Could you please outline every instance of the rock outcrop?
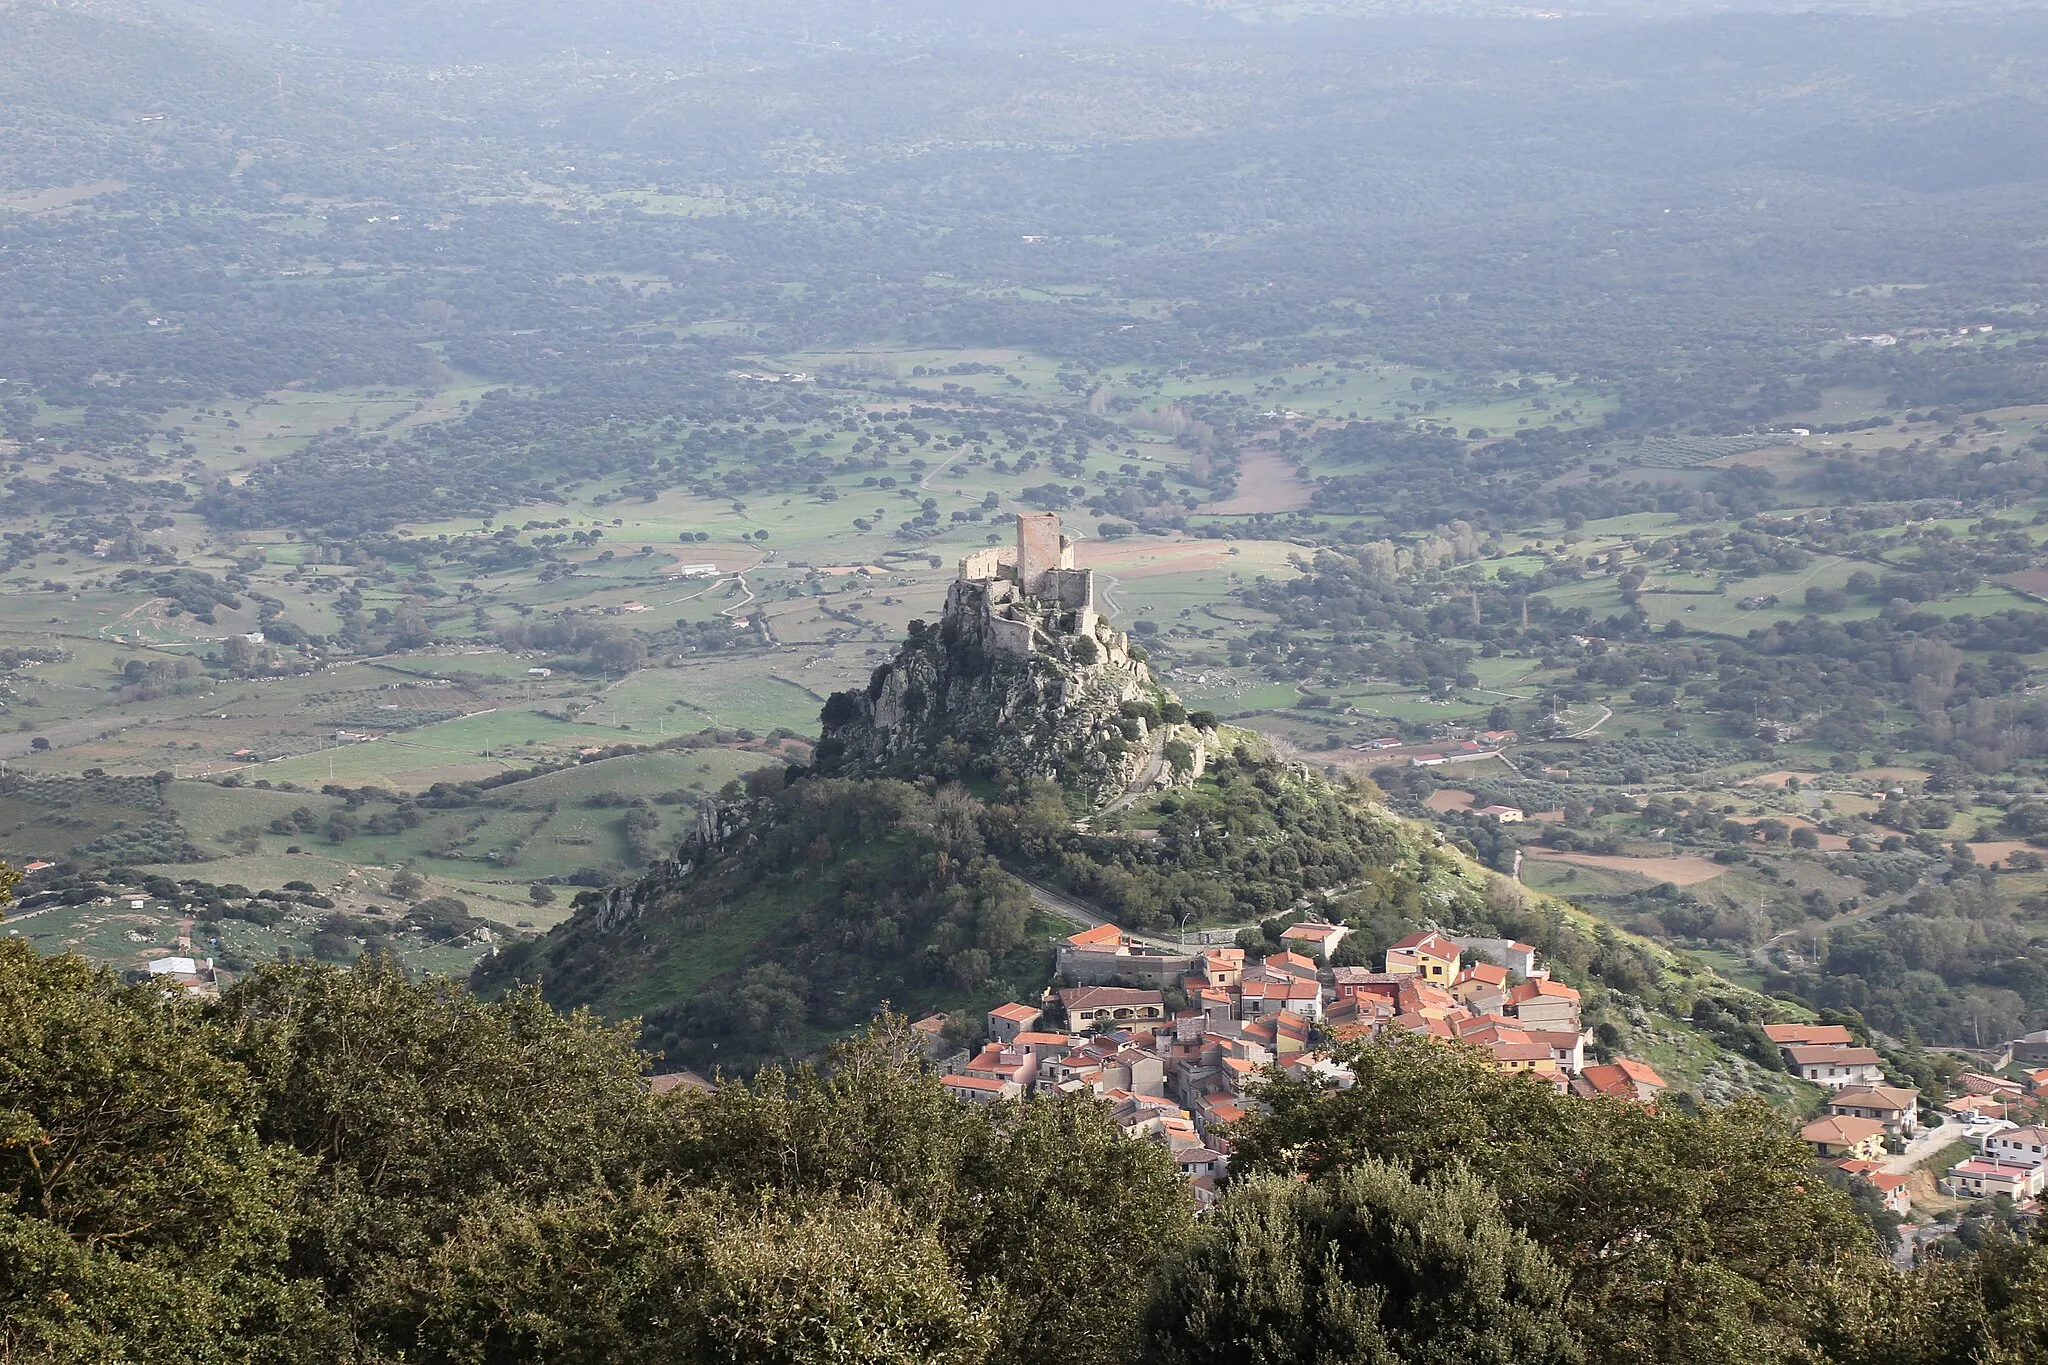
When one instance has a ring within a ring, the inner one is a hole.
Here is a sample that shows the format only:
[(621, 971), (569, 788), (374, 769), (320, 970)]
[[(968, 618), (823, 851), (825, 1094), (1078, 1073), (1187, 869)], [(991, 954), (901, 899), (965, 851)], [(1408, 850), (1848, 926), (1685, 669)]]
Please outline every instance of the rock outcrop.
[(1203, 754), (1198, 742), (1169, 743), (1184, 716), (1177, 702), (1154, 682), (1143, 653), (1097, 613), (1092, 570), (1074, 568), (1072, 542), (1061, 536), (1056, 515), (1021, 515), (1015, 551), (982, 551), (963, 560), (936, 626), (916, 621), (894, 661), (877, 669), (863, 691), (836, 693), (826, 702), (814, 761), (819, 772), (835, 775), (975, 775), (1049, 778), (1101, 805), (1152, 772), (1165, 782), (1199, 775)]

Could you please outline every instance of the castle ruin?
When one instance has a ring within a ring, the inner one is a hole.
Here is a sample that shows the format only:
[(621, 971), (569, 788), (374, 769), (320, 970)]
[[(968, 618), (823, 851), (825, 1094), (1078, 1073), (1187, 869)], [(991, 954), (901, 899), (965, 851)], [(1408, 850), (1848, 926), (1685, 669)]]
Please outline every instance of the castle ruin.
[[(1061, 638), (1097, 638), (1102, 619), (1095, 604), (1093, 571), (1074, 567), (1074, 541), (1063, 534), (1057, 513), (1019, 513), (1014, 547), (996, 547), (970, 554), (959, 561), (958, 581), (948, 601), (948, 617), (970, 610), (980, 617), (982, 635), (991, 651), (1011, 657), (1025, 657), (1052, 647)], [(1111, 638), (1097, 643), (1127, 660), (1128, 642), (1112, 631)]]

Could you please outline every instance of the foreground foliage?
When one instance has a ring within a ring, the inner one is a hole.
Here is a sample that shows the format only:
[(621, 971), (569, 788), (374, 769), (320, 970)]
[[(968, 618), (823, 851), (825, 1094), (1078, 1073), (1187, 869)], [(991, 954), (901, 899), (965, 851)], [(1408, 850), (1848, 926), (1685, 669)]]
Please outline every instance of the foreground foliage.
[(555, 1012), (529, 990), (486, 1002), (446, 983), (411, 983), (389, 964), (269, 966), (206, 1006), (8, 941), (0, 944), (0, 1355), (23, 1360), (933, 1362), (1123, 1361), (1630, 1362), (1888, 1365), (2039, 1360), (2048, 1348), (2048, 1248), (2002, 1240), (1963, 1260), (1901, 1275), (1768, 1111), (1744, 1106), (1695, 1117), (1557, 1096), (1423, 1043), (1351, 1048), (1352, 1089), (1269, 1081), (1270, 1115), (1243, 1125), (1233, 1188), (1202, 1226), (1166, 1153), (1121, 1137), (1095, 1100), (1071, 1097), (984, 1109), (954, 1103), (922, 1065), (917, 1034), (887, 1016), (818, 1065), (769, 1070), (711, 1093), (649, 1094), (629, 1026)]

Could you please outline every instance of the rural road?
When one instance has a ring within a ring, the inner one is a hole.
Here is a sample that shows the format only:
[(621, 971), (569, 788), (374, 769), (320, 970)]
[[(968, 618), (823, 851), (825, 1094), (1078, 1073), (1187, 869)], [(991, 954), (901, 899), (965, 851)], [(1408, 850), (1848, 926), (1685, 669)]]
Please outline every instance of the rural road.
[[(1107, 815), (1127, 808), (1141, 796), (1150, 792), (1160, 773), (1164, 764), (1163, 742), (1158, 741), (1157, 736), (1160, 732), (1154, 731), (1154, 743), (1146, 762), (1126, 789), (1125, 793), (1114, 800), (1095, 815)], [(1078, 823), (1084, 825), (1096, 816), (1090, 816)]]
[(943, 472), (963, 456), (964, 451), (958, 451), (936, 466), (929, 470), (921, 477), (917, 486), (921, 490), (930, 490), (931, 480)]
[(1113, 596), (1121, 587), (1120, 579), (1115, 575), (1099, 571), (1102, 582), (1102, 586), (1099, 593), (1099, 600), (1106, 610), (1105, 615), (1113, 619), (1123, 614), (1122, 609)]
[(1600, 708), (1604, 714), (1590, 726), (1563, 737), (1570, 740), (1585, 739), (1594, 736), (1598, 731), (1614, 714), (1613, 709), (1604, 705)]

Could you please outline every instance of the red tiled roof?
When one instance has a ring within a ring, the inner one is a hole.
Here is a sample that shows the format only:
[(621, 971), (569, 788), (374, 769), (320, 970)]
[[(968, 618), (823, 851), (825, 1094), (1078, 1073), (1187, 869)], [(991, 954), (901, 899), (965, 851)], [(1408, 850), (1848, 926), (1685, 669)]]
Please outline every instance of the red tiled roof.
[(1884, 1126), (1877, 1121), (1845, 1116), (1832, 1115), (1809, 1122), (1800, 1132), (1801, 1139), (1811, 1143), (1847, 1146), (1852, 1146), (1884, 1134)]
[(1013, 1002), (996, 1007), (988, 1011), (991, 1016), (1013, 1022), (1026, 1023), (1036, 1020), (1043, 1011), (1035, 1007)]
[(1540, 998), (1576, 1001), (1582, 998), (1577, 990), (1563, 983), (1546, 979), (1527, 980), (1514, 987), (1509, 996), (1511, 1003), (1519, 1004)]
[(1763, 1031), (1773, 1042), (1782, 1045), (1818, 1045), (1851, 1046), (1855, 1040), (1847, 1028), (1839, 1025), (1801, 1024), (1764, 1024)]
[(1059, 994), (1062, 1002), (1068, 1010), (1123, 1006), (1163, 1006), (1163, 995), (1160, 991), (1113, 987), (1080, 987), (1061, 990)]
[(1667, 1083), (1655, 1069), (1644, 1063), (1627, 1057), (1615, 1059), (1612, 1065), (1619, 1069), (1623, 1075), (1636, 1084), (1667, 1088)]
[(955, 1074), (943, 1078), (942, 1084), (948, 1088), (974, 1090), (988, 1092), (998, 1092), (1012, 1082)]
[(1408, 953), (1420, 953), (1424, 952), (1443, 960), (1449, 960), (1458, 957), (1461, 951), (1458, 946), (1439, 933), (1433, 932), (1418, 932), (1409, 934), (1393, 944), (1390, 950)]

